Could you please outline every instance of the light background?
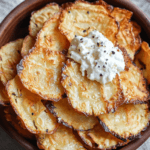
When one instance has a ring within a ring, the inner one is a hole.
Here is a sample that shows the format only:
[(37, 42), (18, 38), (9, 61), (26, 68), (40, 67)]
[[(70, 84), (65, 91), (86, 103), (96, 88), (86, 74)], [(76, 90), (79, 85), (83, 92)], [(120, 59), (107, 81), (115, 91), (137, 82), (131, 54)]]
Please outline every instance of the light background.
[[(3, 130), (3, 129), (0, 128), (0, 150), (26, 150), (20, 146), (16, 141), (8, 136)], [(25, 0), (0, 0), (0, 24), (2, 21), (9, 12), (19, 4)], [(150, 19), (150, 0), (130, 0), (146, 13), (149, 17)], [(150, 137), (142, 146), (137, 149), (138, 150), (150, 150)]]

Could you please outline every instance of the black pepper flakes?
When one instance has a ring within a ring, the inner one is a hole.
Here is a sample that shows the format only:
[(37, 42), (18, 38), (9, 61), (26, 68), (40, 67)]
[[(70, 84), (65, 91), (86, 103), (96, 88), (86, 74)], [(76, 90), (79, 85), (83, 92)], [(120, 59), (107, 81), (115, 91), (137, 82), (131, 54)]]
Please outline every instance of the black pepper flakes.
[(68, 13), (71, 13), (69, 10)]
[(89, 54), (90, 54), (90, 52), (86, 53)]
[(99, 46), (99, 43), (97, 43), (97, 46)]
[(105, 60), (108, 61), (108, 59)]
[(103, 52), (106, 53), (106, 50)]
[(104, 68), (106, 68), (104, 64), (103, 67)]
[(74, 36), (77, 37), (77, 35)]
[(82, 38), (79, 40), (82, 41), (84, 39)]
[(100, 68), (100, 66), (97, 67)]
[(34, 113), (31, 114), (34, 115)]
[(101, 77), (104, 75), (100, 74)]
[(104, 63), (107, 65), (107, 62)]
[(87, 15), (88, 14), (91, 12), (87, 11)]
[(79, 51), (80, 53), (80, 48)]
[(97, 61), (95, 65), (96, 67), (97, 63)]
[(94, 38), (94, 36), (91, 37)]
[(48, 132), (48, 129), (46, 129), (46, 132)]
[(86, 30), (83, 30), (83, 32), (86, 32)]
[(112, 50), (112, 54), (115, 54), (114, 50), (113, 52)]

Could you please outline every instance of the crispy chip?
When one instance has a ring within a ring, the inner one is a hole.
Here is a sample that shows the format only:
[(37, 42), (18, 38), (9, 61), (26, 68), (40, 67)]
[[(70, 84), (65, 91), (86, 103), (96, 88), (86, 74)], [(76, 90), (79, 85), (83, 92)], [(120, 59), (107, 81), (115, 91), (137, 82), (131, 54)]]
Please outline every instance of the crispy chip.
[(49, 51), (45, 49), (36, 49), (20, 63), (17, 69), (22, 82), (23, 82), (24, 86), (31, 91), (31, 92), (36, 93), (45, 99), (49, 100), (56, 101), (60, 100), (63, 96), (64, 94), (64, 90), (60, 82), (61, 78), (61, 69), (65, 60), (65, 56), (60, 52), (54, 51)]
[(133, 14), (134, 13), (128, 10), (124, 9), (123, 9), (116, 7), (115, 6), (111, 14), (111, 16), (112, 16), (119, 22), (120, 22), (126, 18), (128, 20), (130, 20)]
[[(104, 13), (103, 9), (97, 10), (92, 10), (87, 7), (76, 6), (74, 5), (70, 7), (68, 7), (62, 11), (62, 15), (61, 15), (59, 28), (62, 34), (66, 35), (66, 36), (70, 42), (74, 37), (75, 35), (86, 36), (92, 31), (95, 30), (97, 30), (103, 34), (111, 41), (114, 43), (116, 42), (116, 35), (118, 32), (118, 25), (115, 19), (108, 14)], [(93, 5), (92, 4), (88, 4), (86, 5), (91, 5), (91, 9)], [(104, 9), (105, 11), (105, 8)]]
[(0, 81), (0, 90), (1, 88), (0, 95), (0, 104), (6, 106), (10, 104), (10, 102), (6, 91), (4, 86)]
[(50, 111), (52, 113), (57, 117), (59, 123), (64, 123), (62, 124), (71, 128), (73, 127), (74, 129), (79, 130), (87, 130), (93, 128), (93, 126), (97, 123), (97, 119), (95, 117), (91, 116), (88, 116), (90, 117), (83, 115), (85, 114), (80, 114), (73, 109), (69, 104), (67, 100), (67, 98), (63, 98), (65, 99), (62, 99), (58, 102), (48, 103), (46, 106)]
[(54, 14), (61, 11), (61, 10), (58, 4), (54, 3), (51, 3), (47, 5), (41, 9), (33, 13), (30, 19), (29, 32), (30, 35), (34, 37), (37, 35), (37, 34), (41, 29), (46, 21), (52, 17), (53, 17)]
[(23, 47), (22, 45), (21, 53), (22, 57), (27, 56), (25, 55), (29, 54), (29, 50), (33, 48), (31, 47), (33, 47), (35, 43), (35, 39), (29, 35), (27, 36), (26, 36), (23, 42)]
[(21, 127), (25, 125), (22, 125), (22, 121), (21, 120), (16, 114), (11, 106), (10, 106), (8, 107), (7, 107), (4, 109), (6, 120), (12, 124), (12, 125), (17, 131), (20, 135), (26, 138), (31, 140), (35, 140), (35, 135), (29, 132), (26, 128), (23, 127)]
[(141, 39), (139, 35), (139, 34), (141, 30), (140, 30), (138, 25), (134, 22), (129, 22), (126, 18), (122, 21), (121, 21), (120, 25), (120, 29), (118, 34), (117, 37), (117, 43), (120, 47), (121, 46), (126, 49), (127, 52), (133, 61), (135, 53), (140, 47), (141, 45)]
[(80, 136), (85, 143), (91, 147), (101, 149), (115, 149), (120, 146), (122, 146), (128, 143), (129, 142), (125, 142), (117, 138), (110, 133), (106, 132), (100, 124), (97, 124), (92, 130), (86, 131), (78, 131), (79, 136)]
[(120, 73), (121, 86), (123, 90), (124, 98), (124, 102), (127, 103), (135, 103), (133, 104), (141, 103), (145, 103), (143, 102), (148, 101), (149, 95), (149, 91), (148, 93), (146, 82), (143, 76), (142, 70), (141, 72), (138, 67), (134, 66), (131, 60), (127, 58), (126, 59), (126, 68), (129, 68), (124, 71)]
[(105, 114), (98, 116), (100, 120), (101, 125), (103, 126), (106, 132), (110, 132), (115, 136), (123, 140), (132, 139), (133, 139), (139, 136), (142, 130), (143, 132), (147, 127), (149, 123), (148, 112), (148, 105), (146, 104), (135, 104), (137, 105), (131, 104), (124, 104), (118, 108), (116, 112), (113, 113)]
[(120, 46), (121, 46), (127, 50), (127, 52), (132, 59), (134, 59), (134, 53), (135, 55), (134, 47), (134, 43), (135, 41), (134, 36), (132, 32), (132, 24), (125, 18), (120, 24), (120, 28), (119, 32), (117, 36), (117, 42), (119, 45)]
[(37, 47), (49, 49), (54, 51), (58, 51), (67, 50), (69, 47), (69, 43), (67, 39), (66, 39), (64, 35), (61, 34), (58, 28), (59, 21), (59, 17), (60, 13), (58, 13), (54, 15), (54, 18), (52, 18), (45, 23), (42, 29), (39, 33), (37, 37), (37, 42), (36, 40), (35, 46)]
[(131, 21), (132, 27), (133, 29), (132, 30), (135, 36), (135, 37), (139, 35), (141, 32), (141, 28), (135, 21)]
[(18, 116), (23, 120), (27, 129), (31, 132), (35, 134), (39, 133), (46, 134), (50, 134), (54, 132), (57, 126), (57, 121), (55, 117), (50, 113), (46, 111), (46, 107), (42, 104), (41, 99), (40, 97), (32, 93), (23, 87), (23, 86), (18, 76), (17, 75), (14, 79), (9, 81), (7, 85), (7, 90), (10, 100), (11, 104), (13, 107)]
[(113, 81), (103, 85), (95, 81), (92, 81), (82, 76), (80, 69), (78, 64), (68, 59), (65, 66), (64, 66), (62, 74), (62, 84), (65, 89), (70, 102), (74, 109), (75, 109), (81, 112), (91, 115), (97, 115), (105, 113), (112, 111), (114, 111), (121, 102), (122, 104), (122, 91), (120, 87), (120, 84), (118, 74), (113, 80)]
[(73, 133), (72, 129), (70, 129), (60, 124), (57, 130), (54, 134), (48, 135), (41, 135), (43, 134), (37, 135), (37, 143), (39, 148), (41, 149), (50, 150), (50, 149), (55, 150), (61, 150), (59, 149), (68, 150), (85, 150), (85, 149), (82, 144), (78, 141)]
[(134, 61), (139, 68), (142, 69), (144, 76), (147, 80), (149, 85), (150, 83), (150, 64), (149, 66), (150, 62), (150, 48), (148, 43), (144, 41), (143, 40), (141, 47), (141, 51), (135, 56), (135, 60)]
[[(63, 96), (64, 94), (64, 90), (60, 82), (61, 78), (61, 69), (66, 59), (64, 54), (62, 53), (66, 52), (64, 50), (66, 47), (68, 41), (66, 40), (65, 36), (61, 35), (62, 36), (56, 36), (60, 34), (58, 34), (58, 30), (53, 31), (55, 30), (52, 29), (57, 28), (60, 14), (55, 14), (53, 18), (50, 21), (52, 23), (47, 22), (39, 34), (39, 36), (37, 42), (41, 40), (40, 37), (43, 37), (43, 33), (47, 33), (45, 32), (46, 26), (48, 30), (49, 28), (49, 37), (55, 38), (52, 42), (51, 39), (49, 45), (53, 45), (50, 49), (44, 48), (41, 45), (34, 48), (27, 57), (24, 58), (20, 63), (17, 68), (18, 73), (21, 80), (25, 87), (32, 92), (35, 93), (48, 100), (56, 101), (60, 100)], [(64, 40), (62, 41), (65, 43), (61, 43), (61, 42), (59, 38), (63, 36)], [(50, 26), (52, 25), (52, 26), (51, 30), (48, 25), (47, 27), (48, 23)], [(41, 44), (44, 41), (42, 40)]]
[[(76, 0), (78, 1), (74, 1), (76, 2), (71, 5), (68, 5), (68, 8), (70, 6), (74, 6), (78, 8), (78, 7), (82, 7), (83, 9), (83, 7), (87, 9), (88, 11), (93, 10), (97, 11), (101, 11), (108, 14), (112, 12), (113, 8), (111, 5), (109, 5), (105, 2), (101, 0), (91, 3), (90, 3), (86, 1), (80, 0)], [(89, 13), (91, 12), (86, 12)]]
[(5, 86), (7, 82), (15, 77), (17, 73), (16, 70), (16, 66), (19, 62), (21, 59), (21, 57), (20, 52), (22, 47), (23, 39), (18, 39), (18, 40), (11, 42), (7, 44), (2, 47), (1, 46), (0, 53), (0, 79)]

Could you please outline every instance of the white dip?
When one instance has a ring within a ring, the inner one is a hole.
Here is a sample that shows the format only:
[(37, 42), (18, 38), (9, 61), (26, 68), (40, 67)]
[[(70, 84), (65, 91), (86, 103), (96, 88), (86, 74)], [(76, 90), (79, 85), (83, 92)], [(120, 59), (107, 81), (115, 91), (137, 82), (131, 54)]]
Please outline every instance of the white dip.
[(82, 76), (85, 76), (85, 71), (87, 72), (86, 74), (89, 79), (92, 80), (97, 80), (95, 81), (102, 83), (100, 84), (104, 84), (113, 80), (118, 73), (118, 76), (120, 72), (124, 70), (125, 66), (124, 58), (122, 52), (118, 47), (114, 47), (113, 43), (107, 39), (104, 35), (99, 32), (95, 30), (95, 31), (90, 32), (88, 36), (87, 37), (77, 36), (72, 40), (71, 45), (69, 48), (68, 52), (68, 56), (74, 60), (75, 61), (81, 64), (80, 69), (81, 73), (82, 71)]

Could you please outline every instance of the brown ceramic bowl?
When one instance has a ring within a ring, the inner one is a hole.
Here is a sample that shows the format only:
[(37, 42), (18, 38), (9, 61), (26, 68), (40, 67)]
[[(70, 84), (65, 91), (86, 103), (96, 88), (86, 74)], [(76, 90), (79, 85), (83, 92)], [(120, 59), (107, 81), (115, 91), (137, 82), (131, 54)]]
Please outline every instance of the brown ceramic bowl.
[[(52, 0), (26, 0), (26, 1), (22, 3), (11, 12), (5, 19), (0, 26), (0, 47), (4, 45), (8, 42), (15, 39), (24, 37), (28, 34), (28, 30), (29, 20), (31, 12), (43, 7), (44, 5), (48, 3), (53, 2)], [(150, 22), (144, 13), (138, 8), (128, 0), (105, 0), (107, 3), (118, 7), (127, 9), (133, 12), (134, 14), (132, 19), (136, 21), (137, 23), (141, 25), (142, 29), (142, 31), (141, 35), (142, 39), (146, 41), (150, 41)], [(4, 117), (3, 108), (3, 106), (0, 106), (0, 125), (10, 136), (18, 141), (25, 149), (32, 150), (38, 150), (38, 148), (36, 145), (36, 141), (31, 141), (27, 140), (19, 135), (13, 128), (6, 120)], [(141, 138), (137, 139), (130, 143), (126, 146), (118, 149), (122, 150), (134, 150), (138, 148), (149, 136), (150, 138), (150, 126), (149, 126), (146, 131), (143, 132)], [(70, 1), (74, 1), (72, 0), (55, 0), (56, 3), (61, 4)]]

